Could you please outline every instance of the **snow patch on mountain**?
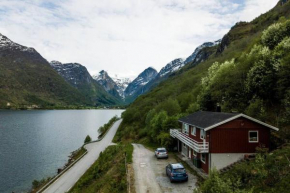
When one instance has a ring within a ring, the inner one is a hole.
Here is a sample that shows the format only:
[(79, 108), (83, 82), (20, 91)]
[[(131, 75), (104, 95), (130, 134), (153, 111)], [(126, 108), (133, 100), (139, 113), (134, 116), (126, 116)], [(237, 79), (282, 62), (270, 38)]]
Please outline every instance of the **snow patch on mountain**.
[(183, 67), (185, 65), (184, 60), (185, 59), (179, 58), (177, 59), (176, 59), (167, 64), (167, 65), (160, 70), (159, 75), (161, 77), (162, 77), (170, 73), (177, 71)]
[(8, 38), (0, 33), (0, 50), (8, 49), (15, 50), (25, 51), (33, 53), (34, 52), (36, 52), (34, 48), (23, 46), (12, 41)]
[(131, 82), (128, 86), (125, 91), (125, 96), (130, 96), (132, 95), (142, 87), (152, 80), (156, 77), (158, 73), (157, 72), (154, 68), (150, 67), (146, 69), (142, 72), (142, 73), (138, 75), (138, 77)]
[(213, 42), (206, 42), (196, 48), (194, 52), (188, 57), (186, 59), (184, 62), (184, 64), (187, 64), (195, 60), (196, 58), (196, 57), (201, 50), (206, 47), (212, 47), (217, 45), (221, 43), (221, 39)]
[(128, 86), (132, 81), (130, 78), (124, 78), (118, 77), (116, 74), (115, 77), (112, 78), (114, 82), (115, 82), (118, 87), (118, 89), (117, 90), (120, 95), (124, 100), (125, 97), (125, 93), (124, 93), (126, 89)]
[(103, 71), (100, 71), (98, 75), (94, 75), (93, 78), (101, 85), (102, 85), (107, 92), (112, 92), (113, 89), (117, 91), (120, 97), (123, 99), (125, 98), (125, 94), (124, 92), (127, 87), (131, 82), (132, 81), (128, 78), (120, 78), (116, 76), (113, 78), (110, 77), (106, 71), (102, 70)]
[(56, 70), (58, 74), (62, 76), (67, 81), (73, 85), (77, 86), (83, 82), (91, 83), (90, 76), (85, 67), (78, 63), (66, 63), (64, 64), (58, 61), (54, 60), (50, 62), (51, 67), (55, 70)]

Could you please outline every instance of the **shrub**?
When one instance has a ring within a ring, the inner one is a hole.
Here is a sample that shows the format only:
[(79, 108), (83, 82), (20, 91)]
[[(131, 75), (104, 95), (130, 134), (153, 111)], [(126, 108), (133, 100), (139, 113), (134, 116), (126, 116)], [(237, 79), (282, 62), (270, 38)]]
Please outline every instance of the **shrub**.
[(258, 99), (253, 99), (250, 103), (250, 104), (246, 110), (246, 114), (250, 116), (254, 117), (260, 120), (265, 120), (266, 112), (263, 100), (256, 98)]
[(290, 48), (290, 37), (287, 37), (283, 39), (275, 48), (274, 54), (276, 58), (280, 58), (287, 54), (288, 52), (289, 54)]
[(290, 36), (290, 22), (289, 20), (283, 23), (276, 23), (269, 26), (266, 30), (265, 29), (261, 38), (262, 44), (270, 48), (270, 49), (274, 49), (276, 45), (278, 45), (285, 37)]
[(196, 193), (250, 193), (253, 191), (249, 190), (240, 190), (239, 188), (241, 184), (241, 183), (239, 180), (233, 183), (228, 179), (226, 179), (226, 180), (222, 178), (216, 169), (213, 169), (210, 173), (210, 175), (208, 179), (197, 189), (193, 192)]
[(92, 141), (91, 137), (88, 135), (87, 135), (84, 141), (84, 143), (88, 143)]
[(157, 137), (157, 139), (160, 145), (164, 146), (165, 147), (169, 147), (169, 145), (171, 145), (173, 139), (172, 138), (168, 132), (161, 132)]
[(281, 23), (276, 23), (267, 28), (263, 33), (261, 40), (263, 45), (264, 45), (272, 49), (280, 42), (284, 39), (285, 35), (285, 29)]
[(181, 112), (181, 108), (177, 100), (175, 99), (169, 98), (169, 99), (165, 101), (156, 107), (157, 110), (159, 111), (163, 110), (161, 111), (166, 111), (169, 116), (175, 115), (180, 113)]
[(248, 73), (247, 78), (247, 88), (249, 92), (249, 93), (253, 93), (258, 95), (259, 97), (263, 98), (267, 98), (270, 94), (273, 95), (274, 93), (274, 89), (276, 82), (276, 71), (274, 68), (274, 66), (268, 65), (263, 60), (256, 62), (254, 66), (252, 67)]
[(114, 117), (110, 119), (108, 123), (105, 124), (98, 129), (99, 134), (100, 132), (99, 138), (101, 138), (113, 124), (118, 120), (120, 119), (116, 116), (114, 116)]
[(186, 111), (186, 112), (190, 114), (191, 113), (192, 113), (196, 112), (200, 110), (200, 106), (197, 102), (193, 102), (195, 103), (190, 104)]

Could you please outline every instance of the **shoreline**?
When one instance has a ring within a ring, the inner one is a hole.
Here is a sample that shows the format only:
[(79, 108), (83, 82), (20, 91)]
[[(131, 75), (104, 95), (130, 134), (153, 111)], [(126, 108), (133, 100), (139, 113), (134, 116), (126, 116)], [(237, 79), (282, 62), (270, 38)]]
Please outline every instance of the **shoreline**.
[(126, 110), (126, 108), (58, 108), (54, 109), (50, 108), (39, 108), (35, 109), (37, 108), (31, 109), (22, 109), (18, 108), (12, 109), (12, 108), (10, 109), (0, 108), (0, 111), (31, 111), (46, 110)]
[[(97, 139), (87, 143), (84, 143), (81, 147), (74, 151), (70, 153), (67, 163), (61, 168), (56, 169), (58, 170), (57, 174), (51, 177), (44, 178), (39, 181), (40, 183), (43, 179), (45, 180), (38, 188), (37, 186), (35, 191), (33, 187), (32, 186), (31, 193), (39, 193), (45, 190), (46, 189), (60, 177), (71, 168), (79, 161), (88, 153), (88, 151), (85, 147), (86, 145), (97, 142), (101, 141), (107, 134), (115, 123), (119, 120), (121, 119), (119, 118), (117, 118), (109, 127), (105, 132), (99, 134), (98, 139)], [(77, 154), (82, 151), (83, 149), (84, 151), (84, 153), (80, 155)], [(114, 110), (112, 109), (106, 109), (109, 110)], [(77, 155), (77, 157), (73, 157), (76, 155)], [(112, 120), (114, 117), (110, 119)], [(109, 120), (108, 124), (110, 122)]]

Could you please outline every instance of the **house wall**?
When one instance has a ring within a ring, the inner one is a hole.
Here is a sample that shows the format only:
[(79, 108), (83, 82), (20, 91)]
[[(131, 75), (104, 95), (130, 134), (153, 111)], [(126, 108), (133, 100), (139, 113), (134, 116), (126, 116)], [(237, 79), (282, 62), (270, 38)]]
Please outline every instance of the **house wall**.
[[(212, 129), (206, 133), (210, 136), (209, 147), (209, 153), (242, 153), (246, 152), (251, 153), (256, 153), (256, 147), (262, 144), (269, 149), (270, 141), (270, 129), (264, 126), (247, 119), (241, 117)], [(248, 137), (248, 131), (258, 131), (259, 143), (250, 143)]]
[(212, 153), (210, 154), (211, 160), (211, 167), (209, 168), (213, 169), (214, 167), (218, 170), (223, 168), (233, 163), (239, 161), (237, 160), (243, 159), (245, 154), (248, 154), (246, 153)]
[(186, 144), (182, 143), (182, 152), (187, 158), (188, 156), (188, 150), (189, 148)]
[[(206, 154), (206, 162), (204, 163), (201, 161), (201, 167), (204, 172), (208, 174), (209, 172), (209, 154)], [(197, 157), (201, 160), (201, 154), (199, 153), (198, 152)]]
[[(203, 142), (203, 139), (200, 138), (200, 129), (198, 128), (196, 128), (196, 135), (195, 136), (191, 134), (191, 132), (193, 128), (193, 126), (189, 125), (189, 135), (188, 136), (198, 142)], [(208, 141), (209, 141), (209, 136), (208, 136), (206, 131), (206, 136), (205, 140)]]

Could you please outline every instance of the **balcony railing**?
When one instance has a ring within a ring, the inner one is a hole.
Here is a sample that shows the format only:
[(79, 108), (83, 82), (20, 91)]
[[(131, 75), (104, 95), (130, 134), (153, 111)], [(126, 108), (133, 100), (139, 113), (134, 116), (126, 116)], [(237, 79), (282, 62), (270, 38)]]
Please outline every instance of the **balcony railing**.
[(178, 139), (183, 143), (190, 147), (190, 148), (199, 153), (208, 153), (209, 151), (209, 143), (204, 141), (205, 142), (198, 142), (191, 138), (185, 134), (181, 132), (180, 133), (180, 129), (170, 129), (170, 134), (173, 138), (177, 138)]

